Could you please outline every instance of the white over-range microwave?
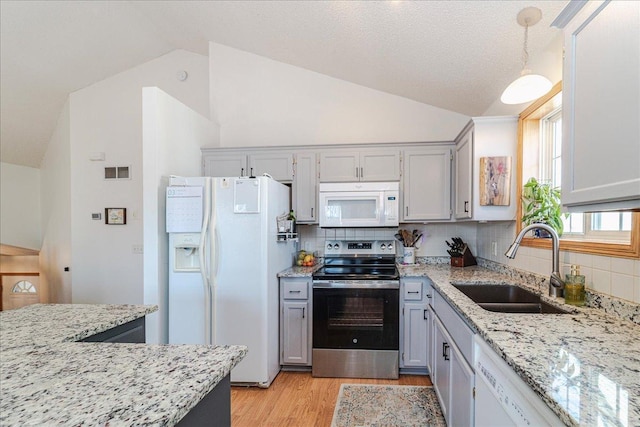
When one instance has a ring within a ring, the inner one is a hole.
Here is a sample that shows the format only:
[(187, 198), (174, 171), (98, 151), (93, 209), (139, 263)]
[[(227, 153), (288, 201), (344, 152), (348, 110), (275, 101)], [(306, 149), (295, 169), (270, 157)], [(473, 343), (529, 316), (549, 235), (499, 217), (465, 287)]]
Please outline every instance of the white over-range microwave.
[(353, 183), (319, 183), (319, 221), (320, 227), (394, 227), (399, 225), (399, 182), (355, 182)]

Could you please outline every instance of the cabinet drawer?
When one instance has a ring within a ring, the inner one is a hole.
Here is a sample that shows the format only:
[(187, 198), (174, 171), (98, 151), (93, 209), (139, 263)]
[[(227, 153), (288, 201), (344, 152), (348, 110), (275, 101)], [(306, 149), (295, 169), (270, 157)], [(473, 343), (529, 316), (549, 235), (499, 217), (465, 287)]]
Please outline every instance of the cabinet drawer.
[(304, 300), (308, 299), (308, 283), (306, 280), (294, 281), (288, 280), (283, 283), (282, 291), (283, 291), (282, 297), (285, 299)]
[(469, 365), (473, 365), (473, 337), (474, 333), (471, 329), (462, 319), (443, 297), (434, 289), (433, 293), (434, 309), (435, 312), (458, 347)]
[(422, 281), (405, 281), (404, 292), (403, 297), (405, 301), (410, 300), (417, 300), (419, 301), (423, 299)]

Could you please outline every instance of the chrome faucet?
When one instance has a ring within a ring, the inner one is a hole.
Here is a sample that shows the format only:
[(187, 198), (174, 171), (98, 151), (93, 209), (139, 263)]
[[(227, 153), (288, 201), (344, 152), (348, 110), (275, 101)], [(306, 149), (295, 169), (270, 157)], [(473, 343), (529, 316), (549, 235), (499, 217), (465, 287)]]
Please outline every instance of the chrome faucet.
[(559, 271), (559, 237), (555, 229), (545, 224), (532, 224), (522, 229), (512, 244), (505, 253), (505, 256), (510, 259), (514, 259), (522, 239), (527, 232), (534, 229), (542, 229), (547, 231), (551, 234), (552, 240), (552, 272), (550, 278), (549, 291), (549, 295), (553, 297), (562, 297), (564, 289), (564, 282), (561, 278)]

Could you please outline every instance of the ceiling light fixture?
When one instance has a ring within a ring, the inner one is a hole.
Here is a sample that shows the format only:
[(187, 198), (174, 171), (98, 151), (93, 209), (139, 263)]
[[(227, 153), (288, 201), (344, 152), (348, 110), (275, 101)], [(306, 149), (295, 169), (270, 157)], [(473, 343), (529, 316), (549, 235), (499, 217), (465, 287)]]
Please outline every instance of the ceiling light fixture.
[(542, 16), (541, 10), (535, 7), (528, 7), (521, 10), (517, 16), (517, 22), (525, 28), (523, 51), (523, 68), (521, 72), (521, 76), (510, 84), (504, 91), (501, 97), (501, 101), (505, 104), (519, 104), (528, 102), (534, 100), (547, 93), (552, 88), (552, 83), (544, 76), (537, 74), (531, 74), (531, 70), (527, 69), (528, 57), (528, 28), (539, 22)]

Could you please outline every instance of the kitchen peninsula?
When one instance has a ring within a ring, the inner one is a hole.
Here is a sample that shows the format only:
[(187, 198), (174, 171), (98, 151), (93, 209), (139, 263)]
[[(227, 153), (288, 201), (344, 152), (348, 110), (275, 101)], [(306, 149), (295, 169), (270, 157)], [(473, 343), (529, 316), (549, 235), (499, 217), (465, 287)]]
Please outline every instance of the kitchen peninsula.
[(0, 425), (107, 425), (186, 425), (199, 419), (194, 417), (207, 417), (219, 415), (207, 413), (199, 402), (206, 399), (219, 397), (229, 403), (229, 372), (246, 356), (246, 346), (154, 345), (127, 343), (78, 342), (140, 319), (157, 310), (157, 306), (60, 304), (37, 304), (16, 310), (0, 312)]

